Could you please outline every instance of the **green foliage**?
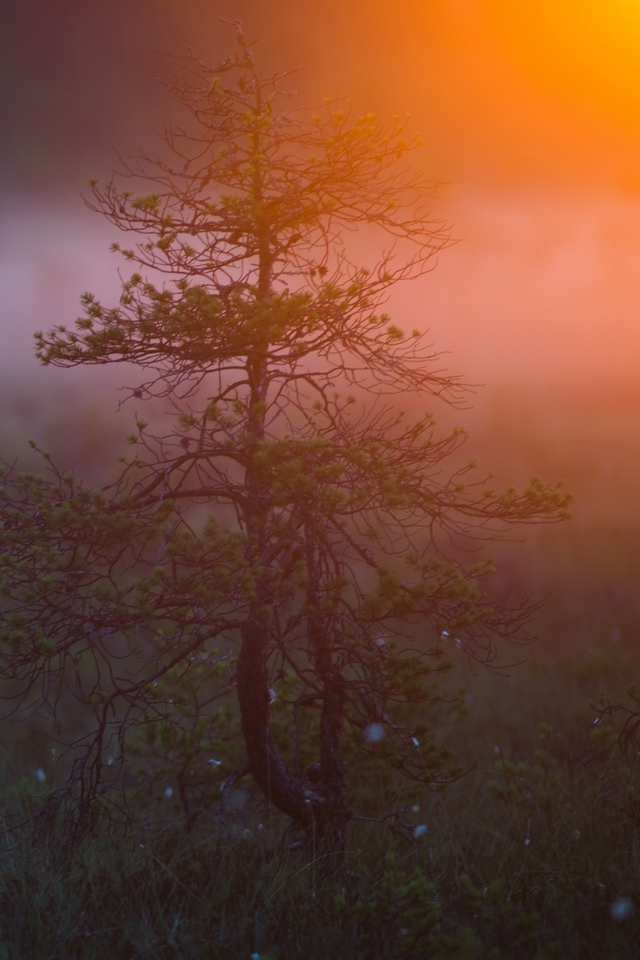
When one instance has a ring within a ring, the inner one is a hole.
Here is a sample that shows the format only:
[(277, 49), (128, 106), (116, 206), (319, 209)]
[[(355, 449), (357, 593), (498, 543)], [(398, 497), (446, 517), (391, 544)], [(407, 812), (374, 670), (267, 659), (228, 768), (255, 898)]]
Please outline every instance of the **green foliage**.
[(211, 701), (220, 702), (220, 693), (214, 680), (230, 668), (217, 658), (218, 650), (213, 650), (208, 658), (204, 653), (193, 661), (187, 670), (183, 664), (170, 670), (147, 695), (163, 705), (164, 714), (149, 709), (137, 722), (124, 746), (124, 757), (131, 763), (137, 786), (129, 788), (127, 799), (129, 806), (164, 821), (184, 818), (187, 824), (217, 803), (223, 782), (241, 762), (239, 722), (232, 705), (226, 698), (212, 710)]
[(355, 956), (364, 960), (381, 956), (399, 958), (410, 958), (427, 951), (434, 956), (431, 949), (434, 944), (433, 931), (441, 916), (441, 909), (435, 898), (434, 887), (428, 883), (422, 871), (417, 868), (409, 875), (399, 870), (394, 855), (390, 853), (386, 858), (385, 871), (376, 893), (365, 901), (356, 895), (347, 896), (343, 893), (336, 898), (336, 911), (343, 924), (352, 931), (356, 951)]
[[(517, 817), (540, 812), (552, 815), (556, 809), (561, 791), (562, 772), (556, 759), (544, 749), (534, 751), (534, 764), (530, 765), (523, 761), (517, 763), (504, 758), (495, 762), (495, 769), (500, 775), (499, 779), (488, 781), (487, 788), (495, 796), (512, 808)], [(540, 740), (547, 744), (553, 737), (553, 726), (543, 721), (540, 725)]]

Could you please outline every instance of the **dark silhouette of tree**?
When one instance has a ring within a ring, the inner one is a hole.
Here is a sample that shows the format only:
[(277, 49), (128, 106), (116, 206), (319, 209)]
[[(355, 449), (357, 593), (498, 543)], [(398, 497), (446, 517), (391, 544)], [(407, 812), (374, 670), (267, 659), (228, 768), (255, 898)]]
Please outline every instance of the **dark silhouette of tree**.
[[(88, 293), (74, 328), (36, 334), (40, 361), (62, 366), (124, 362), (145, 374), (130, 396), (135, 403), (160, 398), (175, 418), (155, 417), (153, 426), (139, 418), (118, 480), (99, 491), (87, 490), (69, 474), (6, 474), (1, 509), (3, 620), (0, 655), (10, 711), (57, 716), (66, 696), (83, 705), (86, 728), (68, 780), (57, 796), (85, 807), (94, 804), (124, 803), (149, 766), (134, 766), (133, 754), (170, 763), (188, 817), (214, 801), (217, 761), (206, 754), (223, 748), (230, 716), (213, 707), (235, 688), (247, 761), (225, 779), (223, 798), (238, 777), (249, 771), (269, 801), (321, 841), (341, 849), (350, 816), (345, 744), (379, 754), (406, 776), (429, 784), (452, 774), (428, 730), (400, 723), (395, 705), (431, 699), (433, 678), (448, 668), (447, 645), (455, 643), (476, 659), (491, 661), (495, 638), (522, 637), (527, 610), (489, 603), (479, 584), (492, 572), (488, 562), (466, 567), (449, 547), (471, 536), (498, 537), (508, 524), (562, 518), (569, 498), (558, 488), (534, 480), (524, 492), (497, 493), (474, 477), (472, 464), (445, 474), (443, 466), (464, 440), (461, 430), (438, 438), (429, 412), (410, 423), (397, 402), (437, 396), (455, 405), (464, 391), (458, 380), (442, 371), (421, 333), (404, 334), (383, 311), (391, 287), (431, 270), (434, 255), (452, 242), (444, 225), (428, 218), (426, 204), (435, 189), (405, 163), (420, 141), (407, 138), (401, 120), (384, 127), (372, 114), (357, 117), (327, 101), (316, 115), (283, 107), (282, 75), (260, 73), (238, 26), (238, 51), (212, 70), (192, 59), (172, 86), (191, 117), (189, 129), (167, 129), (170, 162), (141, 154), (123, 167), (132, 189), (92, 181), (91, 207), (138, 240), (130, 249), (114, 246), (132, 266), (117, 306), (109, 309)], [(288, 702), (296, 757), (286, 763), (271, 730), (274, 690), (280, 683)], [(367, 270), (352, 260), (344, 240), (357, 227), (369, 248), (382, 234), (384, 251)], [(303, 768), (300, 753), (300, 712), (316, 712), (317, 757)]]

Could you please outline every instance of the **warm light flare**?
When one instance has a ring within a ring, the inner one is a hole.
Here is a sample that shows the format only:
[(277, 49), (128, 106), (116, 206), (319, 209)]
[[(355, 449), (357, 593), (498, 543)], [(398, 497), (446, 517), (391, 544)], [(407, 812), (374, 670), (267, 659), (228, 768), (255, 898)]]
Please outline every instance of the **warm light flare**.
[(515, 176), (556, 177), (589, 183), (603, 180), (616, 188), (637, 188), (640, 161), (640, 4), (628, 2), (554, 3), (548, 0), (534, 4), (513, 4), (500, 0), (477, 0), (463, 4), (459, 1), (440, 5), (442, 37), (446, 38), (448, 63), (454, 64), (455, 102), (451, 104), (460, 122), (466, 114), (466, 130), (474, 130), (479, 149), (502, 172), (512, 171)]
[(506, 3), (501, 0), (489, 0), (483, 6), (487, 25), (504, 39), (507, 47), (536, 81), (561, 95), (577, 97), (607, 105), (614, 113), (637, 116), (640, 105), (640, 4), (629, 2), (556, 3), (546, 2), (537, 4), (535, 9)]

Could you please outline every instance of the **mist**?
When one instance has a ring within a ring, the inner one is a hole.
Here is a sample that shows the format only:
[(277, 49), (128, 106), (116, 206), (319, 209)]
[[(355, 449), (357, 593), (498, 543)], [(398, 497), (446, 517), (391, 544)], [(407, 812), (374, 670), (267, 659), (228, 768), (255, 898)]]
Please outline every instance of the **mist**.
[[(186, 48), (212, 63), (227, 55), (234, 30), (218, 18), (243, 19), (246, 36), (258, 38), (257, 56), (266, 67), (294, 71), (285, 84), (296, 93), (291, 102), (313, 105), (326, 96), (350, 98), (354, 110), (372, 109), (382, 116), (409, 113), (408, 126), (421, 134), (426, 144), (412, 159), (440, 186), (431, 215), (448, 223), (458, 243), (441, 254), (430, 275), (395, 291), (388, 309), (398, 326), (428, 330), (443, 365), (471, 386), (466, 410), (439, 413), (442, 424), (459, 422), (470, 429), (469, 450), (505, 484), (526, 482), (532, 473), (565, 478), (576, 495), (574, 528), (624, 516), (627, 530), (640, 520), (632, 483), (639, 432), (640, 391), (636, 376), (640, 331), (639, 206), (640, 108), (628, 86), (634, 62), (623, 43), (613, 72), (596, 58), (589, 16), (562, 46), (548, 24), (551, 8), (543, 5), (536, 20), (499, 3), (441, 0), (426, 7), (410, 0), (393, 6), (323, 0), (311, 8), (288, 1), (268, 9), (258, 3), (190, 0), (179, 7), (161, 0), (130, 6), (118, 1), (103, 9), (70, 0), (55, 6), (33, 0), (2, 10), (2, 59), (6, 94), (2, 106), (4, 145), (0, 167), (0, 280), (2, 340), (0, 367), (4, 442), (12, 456), (21, 452), (26, 435), (59, 449), (95, 477), (129, 427), (133, 410), (114, 416), (130, 373), (116, 367), (69, 370), (42, 369), (33, 356), (32, 333), (76, 318), (79, 294), (88, 289), (110, 304), (119, 296), (118, 258), (108, 251), (115, 232), (82, 204), (86, 176), (108, 177), (119, 158), (141, 148), (160, 153), (162, 123), (181, 118), (162, 79), (178, 69)], [(89, 418), (92, 443), (82, 441), (81, 415)]]

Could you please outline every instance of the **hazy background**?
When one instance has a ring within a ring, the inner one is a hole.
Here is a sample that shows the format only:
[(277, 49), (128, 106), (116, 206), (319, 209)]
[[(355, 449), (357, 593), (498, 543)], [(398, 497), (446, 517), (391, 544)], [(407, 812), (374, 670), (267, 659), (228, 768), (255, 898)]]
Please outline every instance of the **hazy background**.
[(555, 624), (578, 639), (588, 623), (603, 637), (634, 642), (637, 635), (640, 510), (636, 493), (640, 443), (640, 9), (627, 0), (509, 2), (505, 0), (342, 0), (251, 2), (220, 0), (110, 0), (109, 5), (76, 0), (0, 0), (0, 286), (2, 438), (10, 453), (20, 449), (23, 431), (59, 447), (90, 470), (128, 425), (114, 425), (108, 414), (117, 405), (118, 370), (42, 371), (32, 357), (32, 331), (75, 318), (81, 291), (117, 296), (117, 261), (108, 251), (111, 229), (83, 207), (79, 196), (89, 176), (107, 176), (117, 150), (126, 155), (141, 145), (152, 149), (156, 132), (174, 108), (156, 79), (185, 44), (210, 62), (226, 55), (234, 36), (217, 18), (243, 18), (248, 37), (260, 37), (263, 62), (276, 68), (303, 68), (289, 83), (309, 105), (327, 96), (345, 95), (381, 115), (408, 113), (426, 145), (416, 159), (432, 178), (446, 181), (433, 213), (452, 222), (460, 244), (444, 253), (435, 273), (398, 294), (392, 306), (399, 325), (429, 327), (450, 368), (480, 387), (472, 399), (474, 409), (457, 417), (474, 431), (468, 446), (507, 483), (539, 472), (549, 479), (564, 475), (577, 497), (574, 522), (560, 530), (529, 535), (527, 549), (505, 557), (505, 578), (556, 596)]

